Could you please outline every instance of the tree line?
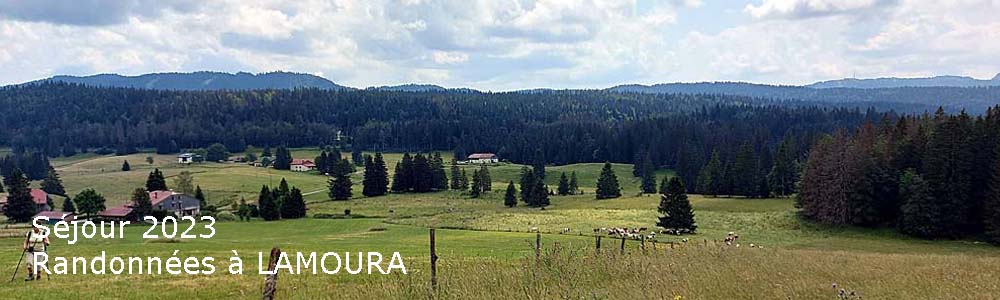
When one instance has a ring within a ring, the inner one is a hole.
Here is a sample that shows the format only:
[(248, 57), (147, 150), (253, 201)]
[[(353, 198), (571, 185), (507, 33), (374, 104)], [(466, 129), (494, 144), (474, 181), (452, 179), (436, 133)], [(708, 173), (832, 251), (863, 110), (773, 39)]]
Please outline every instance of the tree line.
[(973, 117), (965, 113), (950, 115), (939, 109), (935, 114), (909, 115), (896, 118), (887, 115), (879, 121), (866, 123), (851, 132), (843, 130), (821, 137), (812, 148), (805, 163), (796, 204), (804, 217), (824, 224), (893, 227), (906, 234), (924, 238), (953, 238), (982, 236), (993, 242), (1000, 242), (1000, 138), (1000, 109), (993, 107), (985, 115)]

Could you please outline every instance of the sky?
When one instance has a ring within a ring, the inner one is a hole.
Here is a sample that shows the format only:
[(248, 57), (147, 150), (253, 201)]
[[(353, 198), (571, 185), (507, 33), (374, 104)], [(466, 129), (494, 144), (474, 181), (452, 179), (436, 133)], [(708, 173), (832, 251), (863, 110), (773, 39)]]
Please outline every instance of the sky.
[(318, 75), (340, 84), (357, 87), (418, 83), (496, 91), (532, 88), (600, 88), (629, 83), (648, 84), (670, 82), (731, 81), (797, 85), (838, 78), (911, 77), (958, 75), (987, 79), (1000, 72), (1000, 0), (724, 0), (622, 0), (618, 1), (484, 0), (307, 0), (285, 1), (257, 0), (0, 0), (0, 85), (18, 83), (59, 75), (124, 74), (201, 71), (246, 72), (290, 71)]

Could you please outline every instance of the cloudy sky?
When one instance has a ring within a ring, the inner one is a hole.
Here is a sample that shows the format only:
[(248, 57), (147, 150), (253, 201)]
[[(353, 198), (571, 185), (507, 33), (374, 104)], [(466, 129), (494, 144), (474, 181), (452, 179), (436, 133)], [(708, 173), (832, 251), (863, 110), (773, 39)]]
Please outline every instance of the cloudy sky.
[(280, 70), (317, 74), (341, 84), (359, 87), (416, 82), (494, 90), (546, 87), (563, 88), (606, 87), (618, 84), (705, 81), (745, 81), (765, 83), (798, 84), (843, 77), (924, 76), (947, 74), (991, 78), (1000, 70), (1000, 0), (663, 0), (659, 1), (407, 0), (233, 0), (211, 1), (187, 0), (5, 0), (0, 3), (0, 84), (18, 83), (60, 74), (83, 75), (98, 73), (138, 74), (156, 72), (208, 70), (262, 72)]

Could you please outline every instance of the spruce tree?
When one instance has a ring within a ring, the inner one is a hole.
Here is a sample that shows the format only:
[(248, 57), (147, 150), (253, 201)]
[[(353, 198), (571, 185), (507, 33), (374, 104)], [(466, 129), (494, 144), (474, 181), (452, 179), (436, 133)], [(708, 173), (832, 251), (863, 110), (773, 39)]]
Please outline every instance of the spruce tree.
[(434, 190), (448, 190), (448, 179), (444, 167), (444, 162), (441, 156), (440, 152), (435, 152), (432, 157), (430, 161), (432, 188)]
[(5, 206), (4, 213), (8, 220), (15, 222), (28, 222), (37, 212), (37, 207), (30, 193), (29, 181), (19, 169), (14, 169), (10, 175), (6, 177), (8, 194), (7, 205)]
[(379, 195), (384, 195), (388, 194), (388, 188), (389, 184), (388, 171), (386, 163), (381, 152), (377, 152), (373, 161), (374, 165), (373, 169), (376, 176), (374, 176), (375, 191), (377, 191)]
[(796, 154), (794, 148), (794, 142), (791, 135), (786, 135), (775, 151), (773, 158), (773, 164), (767, 177), (771, 193), (779, 197), (784, 197), (794, 193), (795, 183), (797, 180), (798, 171), (796, 165)]
[[(995, 244), (1000, 245), (1000, 156), (998, 156), (993, 164), (992, 177), (986, 192), (986, 196), (984, 200), (983, 211), (983, 217), (984, 233), (988, 241)], [(1000, 153), (1000, 146), (998, 146), (995, 151)]]
[(710, 160), (702, 169), (699, 173), (697, 180), (697, 192), (705, 195), (716, 196), (720, 194), (722, 187), (722, 183), (724, 175), (724, 167), (722, 164), (719, 152), (714, 149)]
[(757, 177), (759, 173), (757, 167), (757, 158), (752, 145), (748, 143), (744, 143), (739, 149), (737, 154), (736, 159), (731, 171), (727, 172), (732, 184), (732, 194), (748, 197), (753, 197), (758, 189), (758, 185), (759, 181)]
[(199, 184), (199, 186), (196, 186), (194, 195), (196, 199), (200, 200), (200, 205), (205, 207), (207, 203), (206, 198), (203, 192)]
[(683, 233), (694, 233), (697, 227), (694, 218), (694, 213), (686, 194), (686, 190), (680, 178), (678, 177), (672, 177), (667, 184), (664, 194), (661, 195), (661, 201), (657, 211), (661, 214), (656, 225), (662, 228), (676, 232)]
[(507, 187), (505, 194), (504, 201), (504, 205), (508, 207), (515, 207), (517, 204), (517, 191), (513, 181), (510, 181)]
[(942, 211), (940, 201), (934, 197), (929, 185), (919, 174), (912, 170), (908, 170), (901, 176), (900, 183), (900, 192), (903, 203), (901, 207), (901, 217), (898, 225), (901, 232), (914, 236), (926, 238), (939, 237), (946, 231), (946, 227), (954, 225), (943, 223), (947, 214), (954, 213), (951, 211)]
[(487, 166), (484, 165), (480, 167), (479, 173), (481, 186), (481, 190), (484, 192), (492, 191), (492, 180)]
[(162, 191), (169, 190), (166, 184), (166, 181), (161, 171), (157, 168), (151, 171), (147, 179), (146, 184), (146, 191)]
[(473, 171), (472, 180), (470, 186), (470, 198), (479, 198), (482, 191), (482, 181), (480, 173), (477, 169)]
[(63, 201), (61, 211), (69, 213), (76, 213), (76, 209), (71, 198), (67, 197), (63, 199)]
[(456, 161), (453, 158), (450, 170), (451, 175), (450, 182), (450, 188), (453, 190), (463, 190), (461, 184), (461, 180), (460, 176), (462, 176), (461, 170)]
[(550, 204), (548, 196), (548, 186), (544, 184), (544, 180), (536, 180), (534, 188), (531, 190), (533, 202), (535, 203), (531, 206), (538, 207), (545, 207)]
[[(48, 172), (46, 178), (42, 181), (41, 185), (41, 189), (47, 193), (62, 196), (66, 196), (66, 193), (60, 178), (54, 168), (49, 165)], [(0, 188), (0, 192), (2, 192), (2, 188)]]
[(364, 163), (364, 156), (362, 151), (360, 147), (358, 147), (355, 145), (356, 146), (352, 146), (352, 154), (351, 152), (352, 162), (357, 166), (362, 166)]
[(290, 191), (290, 187), (287, 182), (286, 178), (283, 177), (279, 183), (278, 187), (272, 190), (272, 194), (274, 195), (273, 199), (275, 203), (280, 205), (280, 202), (284, 200), (284, 198), (288, 195)]
[(280, 212), (278, 204), (274, 198), (274, 195), (266, 185), (264, 185), (261, 190), (259, 194), (258, 200), (258, 204), (259, 216), (266, 221), (271, 221), (280, 219)]
[(365, 155), (364, 162), (364, 173), (362, 182), (363, 188), (362, 194), (367, 197), (381, 196), (384, 187), (378, 187), (378, 180), (376, 177), (378, 176), (373, 158), (369, 155)]
[(669, 186), (670, 178), (669, 176), (665, 176), (661, 181), (658, 192), (660, 193), (658, 194), (666, 194)]
[(411, 172), (412, 158), (408, 153), (404, 153), (400, 162), (397, 163), (395, 167), (392, 184), (392, 192), (406, 192), (412, 189), (411, 177), (412, 171)]
[(314, 163), (318, 171), (322, 174), (327, 174), (331, 172), (329, 168), (330, 165), (328, 161), (328, 156), (325, 151), (321, 151), (319, 155), (314, 159)]
[(153, 209), (150, 197), (148, 191), (142, 188), (137, 188), (132, 192), (131, 202), (131, 206), (136, 217), (140, 219), (152, 213)]
[(131, 170), (131, 168), (129, 162), (126, 160), (125, 159), (122, 165), (121, 170), (122, 171), (126, 172)]
[(570, 194), (575, 194), (573, 195), (580, 193), (577, 176), (575, 171), (574, 170), (571, 174), (570, 178), (569, 185)]
[(534, 194), (532, 191), (536, 185), (536, 181), (539, 181), (535, 177), (534, 172), (526, 167), (522, 167), (520, 181), (521, 190), (520, 193), (522, 201), (529, 206), (535, 206)]
[(328, 182), (328, 187), (329, 191), (328, 194), (331, 200), (348, 200), (352, 195), (352, 183), (347, 165), (351, 165), (349, 161), (341, 159), (340, 162), (341, 166), (335, 170)]
[(419, 193), (424, 193), (432, 191), (433, 185), (432, 170), (429, 162), (425, 155), (419, 153), (414, 156), (412, 167), (409, 171), (413, 191)]
[(606, 162), (603, 167), (597, 183), (596, 199), (604, 199), (617, 198), (621, 196), (621, 189), (617, 177), (614, 172), (610, 163)]
[(569, 181), (565, 173), (566, 172), (562, 172), (559, 180), (557, 190), (558, 194), (562, 196), (569, 195), (570, 193)]
[(291, 166), (292, 157), (288, 149), (283, 145), (278, 147), (275, 153), (274, 159), (272, 163), (273, 167), (278, 170), (289, 170)]
[(284, 201), (281, 202), (281, 216), (285, 219), (296, 219), (305, 217), (306, 213), (306, 206), (301, 191), (296, 187), (292, 187)]
[(460, 178), (459, 186), (459, 190), (464, 190), (468, 188), (469, 184), (469, 179), (465, 170), (463, 169), (462, 168), (460, 175), (459, 180)]
[(650, 194), (657, 192), (655, 168), (650, 162), (648, 165), (643, 167), (641, 179), (641, 189), (643, 193)]

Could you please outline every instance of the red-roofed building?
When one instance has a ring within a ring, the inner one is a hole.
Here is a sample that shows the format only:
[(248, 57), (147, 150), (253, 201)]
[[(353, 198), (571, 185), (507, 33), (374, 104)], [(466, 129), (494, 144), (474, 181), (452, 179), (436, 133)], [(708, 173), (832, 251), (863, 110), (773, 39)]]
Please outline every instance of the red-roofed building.
[(64, 221), (68, 223), (75, 221), (75, 214), (69, 212), (55, 211), (42, 211), (35, 215), (35, 217), (43, 216), (48, 218), (48, 224), (52, 225), (60, 221)]
[(499, 162), (498, 155), (491, 153), (475, 153), (468, 156), (467, 162), (471, 164), (491, 164)]
[(290, 166), (290, 170), (294, 171), (303, 172), (314, 170), (316, 166), (312, 160), (304, 159), (293, 159)]
[(122, 221), (137, 221), (136, 217), (133, 213), (133, 208), (126, 206), (120, 206), (116, 207), (108, 208), (98, 214), (102, 218), (111, 220)]
[[(48, 211), (52, 209), (48, 204), (50, 197), (46, 192), (40, 189), (31, 189), (30, 192), (32, 199), (38, 207), (38, 211)], [(0, 211), (3, 211), (6, 206), (8, 198), (8, 194), (2, 194), (0, 197)]]

